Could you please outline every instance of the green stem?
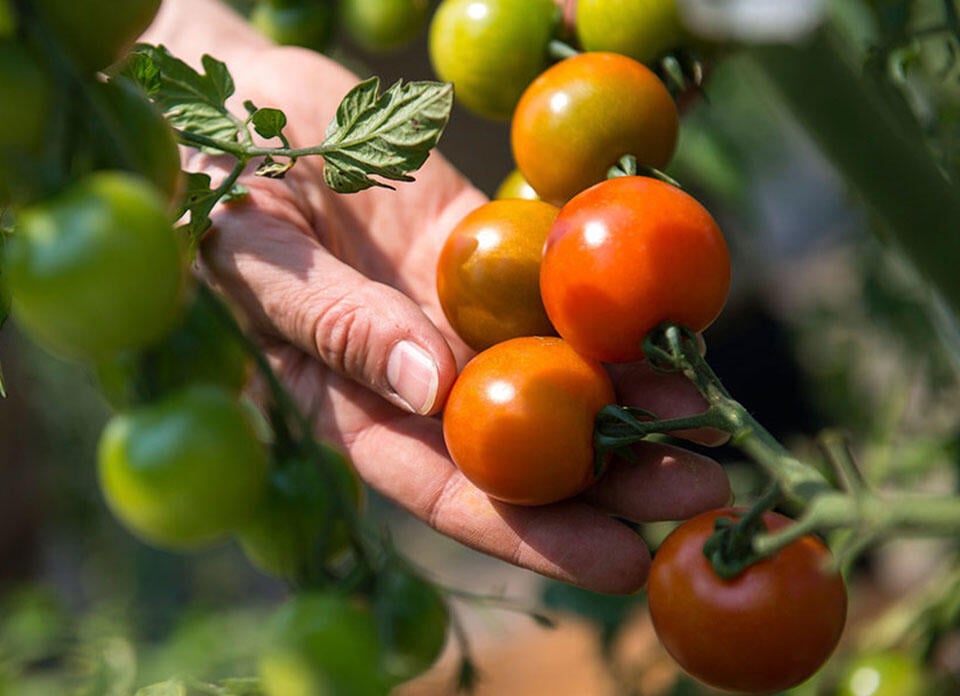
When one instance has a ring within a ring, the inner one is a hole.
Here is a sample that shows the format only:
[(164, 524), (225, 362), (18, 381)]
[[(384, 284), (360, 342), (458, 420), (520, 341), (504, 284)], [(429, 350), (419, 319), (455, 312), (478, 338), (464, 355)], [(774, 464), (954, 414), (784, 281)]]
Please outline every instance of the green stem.
[(575, 56), (582, 52), (564, 41), (558, 39), (554, 39), (548, 43), (548, 54), (551, 59), (558, 61)]

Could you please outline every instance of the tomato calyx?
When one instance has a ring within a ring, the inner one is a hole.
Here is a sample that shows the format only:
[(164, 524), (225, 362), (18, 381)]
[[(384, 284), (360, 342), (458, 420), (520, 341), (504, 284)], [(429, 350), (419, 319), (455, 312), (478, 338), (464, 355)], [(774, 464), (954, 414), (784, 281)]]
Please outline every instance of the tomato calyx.
[(782, 498), (782, 494), (778, 486), (774, 484), (768, 490), (755, 504), (736, 519), (728, 517), (718, 517), (714, 524), (715, 532), (704, 543), (703, 554), (710, 562), (716, 574), (723, 579), (730, 580), (741, 574), (749, 567), (769, 555), (757, 551), (753, 543), (756, 536), (766, 531), (763, 519), (764, 513), (772, 509)]
[(631, 154), (624, 154), (607, 172), (607, 179), (611, 179), (620, 177), (639, 176), (644, 176), (660, 180), (682, 190), (683, 186), (678, 181), (661, 170), (651, 166), (639, 163), (636, 156)]

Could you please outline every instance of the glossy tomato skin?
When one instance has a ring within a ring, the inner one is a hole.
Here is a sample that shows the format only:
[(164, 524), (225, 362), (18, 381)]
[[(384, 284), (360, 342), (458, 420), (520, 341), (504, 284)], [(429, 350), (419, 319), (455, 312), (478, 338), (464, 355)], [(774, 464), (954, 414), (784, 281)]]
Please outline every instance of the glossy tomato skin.
[[(720, 579), (703, 552), (704, 542), (713, 534), (715, 520), (721, 517), (735, 518), (738, 511), (729, 508), (707, 511), (681, 524), (659, 547), (654, 556), (648, 583), (648, 608), (660, 642), (683, 669), (696, 678), (713, 687), (742, 693), (761, 694), (787, 689), (806, 680), (828, 659), (839, 641), (846, 619), (847, 597), (843, 577), (825, 567), (831, 555), (822, 542), (811, 536), (802, 537), (770, 558), (758, 562), (731, 580)], [(779, 530), (792, 523), (789, 519), (773, 512), (764, 514), (766, 529)]]
[(431, 63), (439, 79), (453, 83), (458, 101), (472, 112), (491, 119), (505, 120), (509, 118), (523, 90), (548, 64), (548, 45), (560, 21), (559, 7), (551, 0), (442, 0), (430, 24), (428, 46)]
[(577, 0), (575, 17), (576, 33), (584, 51), (610, 51), (629, 56), (643, 63), (649, 63), (665, 52), (678, 46), (683, 41), (684, 33), (676, 0)]
[(524, 178), (518, 169), (514, 169), (503, 179), (494, 194), (494, 198), (499, 200), (512, 199), (539, 200), (539, 197), (537, 193)]
[(837, 684), (836, 696), (927, 696), (932, 693), (937, 693), (924, 667), (918, 658), (908, 653), (889, 650), (858, 655), (847, 663)]
[(169, 330), (179, 315), (188, 280), (182, 250), (168, 217), (166, 204), (155, 188), (138, 176), (122, 172), (104, 171), (86, 176), (54, 196), (23, 209), (18, 216), (16, 229), (7, 242), (5, 252), (14, 319), (39, 343), (60, 357), (96, 363), (121, 351), (145, 347)]
[(679, 124), (677, 108), (666, 87), (648, 67), (626, 56), (608, 52), (582, 53), (557, 63), (538, 76), (524, 92), (515, 110), (511, 124), (511, 144), (515, 162), (525, 178), (543, 199), (559, 205), (586, 188), (603, 180), (609, 168), (625, 155), (634, 155), (640, 164), (662, 170), (670, 161), (676, 146)]
[(98, 452), (100, 487), (111, 509), (130, 531), (148, 543), (170, 549), (189, 549), (221, 541), (250, 515), (266, 490), (268, 463), (266, 449), (258, 439), (250, 414), (234, 396), (216, 387), (202, 385), (180, 391), (152, 404), (113, 417), (101, 436)]
[(730, 286), (730, 257), (723, 235), (713, 218), (693, 197), (674, 186), (649, 177), (621, 177), (602, 182), (580, 194), (562, 207), (547, 239), (541, 265), (541, 293), (546, 311), (558, 333), (583, 355), (606, 362), (629, 362), (643, 358), (642, 339), (659, 324), (670, 320), (699, 333), (711, 324), (724, 306)]
[(437, 286), (441, 307), (454, 330), (471, 347), (477, 351), (516, 336), (555, 335), (554, 330), (544, 310), (539, 287), (540, 260), (544, 243), (559, 209), (542, 201), (518, 200), (489, 201), (473, 211), (457, 224), (448, 237), (438, 259)]
[(443, 433), (450, 456), (465, 476), (490, 497), (518, 505), (541, 505), (565, 499), (582, 491), (594, 481), (593, 429), (595, 416), (604, 405), (615, 402), (611, 380), (600, 363), (581, 357), (564, 341), (555, 337), (522, 337), (500, 343), (476, 355), (464, 368), (450, 392), (443, 416)]

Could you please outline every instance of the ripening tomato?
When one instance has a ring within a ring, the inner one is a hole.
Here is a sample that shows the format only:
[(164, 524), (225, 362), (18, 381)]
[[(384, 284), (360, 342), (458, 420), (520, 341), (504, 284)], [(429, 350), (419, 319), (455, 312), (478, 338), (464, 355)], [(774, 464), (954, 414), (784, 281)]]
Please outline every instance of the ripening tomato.
[(266, 449), (259, 440), (250, 414), (234, 395), (212, 386), (200, 385), (174, 393), (152, 404), (115, 416), (102, 433), (98, 451), (100, 486), (110, 508), (128, 529), (148, 543), (172, 549), (188, 549), (222, 540), (251, 514), (266, 489), (268, 462)]
[(491, 201), (470, 212), (450, 233), (440, 253), (437, 272), (437, 286), (441, 307), (454, 330), (472, 348), (480, 350), (513, 337), (556, 334), (541, 303), (539, 285), (540, 260), (545, 239), (558, 212), (556, 207), (545, 202), (515, 199)]
[(167, 205), (156, 189), (140, 177), (123, 172), (101, 171), (84, 177), (56, 195), (23, 209), (18, 215), (15, 230), (6, 243), (5, 256), (14, 319), (43, 347), (62, 357), (96, 363), (118, 352), (146, 347), (170, 329), (179, 315), (188, 280), (182, 250), (167, 214)]
[(341, 21), (351, 39), (364, 49), (375, 52), (395, 50), (406, 46), (416, 38), (426, 26), (430, 10), (430, 0), (340, 0)]
[(333, 0), (259, 0), (250, 12), (250, 22), (257, 30), (277, 44), (303, 47), (320, 52), (325, 51), (331, 43), (336, 27), (336, 8)]
[(559, 7), (551, 0), (442, 0), (432, 19), (429, 32), (429, 55), (435, 72), (441, 80), (454, 83), (457, 100), (471, 111), (488, 118), (505, 120), (509, 118), (523, 90), (549, 64), (548, 46), (560, 22)]
[[(720, 578), (703, 552), (704, 543), (714, 532), (716, 520), (721, 517), (734, 518), (743, 510), (721, 509), (705, 512), (681, 524), (658, 548), (653, 558), (647, 591), (650, 615), (660, 642), (683, 669), (711, 687), (743, 693), (758, 694), (784, 690), (805, 681), (828, 659), (838, 643), (846, 618), (847, 597), (843, 577), (826, 567), (831, 555), (822, 542), (809, 534), (788, 545), (775, 555), (755, 563), (733, 579)], [(763, 518), (766, 530), (774, 531), (788, 526), (792, 520), (770, 511)]]
[(542, 505), (574, 496), (595, 481), (593, 438), (595, 416), (604, 405), (613, 403), (615, 396), (611, 381), (601, 364), (578, 355), (564, 340), (554, 337), (521, 337), (499, 343), (475, 356), (464, 368), (451, 389), (443, 414), (443, 434), (451, 457), (465, 477), (491, 497), (519, 505)]
[(936, 691), (932, 690), (931, 680), (920, 660), (910, 653), (889, 650), (858, 655), (845, 665), (837, 686), (836, 696), (928, 696)]
[(541, 293), (546, 311), (558, 333), (580, 353), (605, 362), (627, 362), (642, 359), (642, 340), (659, 323), (672, 321), (699, 333), (716, 318), (725, 304), (730, 284), (730, 257), (723, 235), (713, 218), (693, 197), (674, 186), (649, 177), (621, 177), (602, 182), (575, 197), (561, 208), (545, 245), (541, 268)]
[(495, 192), (494, 198), (499, 200), (512, 199), (539, 200), (538, 194), (523, 177), (518, 169), (513, 169), (502, 181)]
[(580, 54), (557, 63), (538, 76), (524, 92), (515, 110), (511, 125), (511, 143), (515, 162), (525, 178), (544, 200), (561, 204), (580, 191), (604, 179), (609, 169), (624, 155), (633, 155), (641, 165), (663, 169), (671, 159), (677, 142), (679, 118), (676, 106), (666, 87), (650, 69), (635, 60), (615, 53), (599, 52)]
[(577, 0), (575, 18), (576, 34), (584, 51), (609, 51), (629, 56), (643, 63), (649, 63), (668, 50), (676, 48), (684, 39), (684, 33), (677, 5), (677, 0)]

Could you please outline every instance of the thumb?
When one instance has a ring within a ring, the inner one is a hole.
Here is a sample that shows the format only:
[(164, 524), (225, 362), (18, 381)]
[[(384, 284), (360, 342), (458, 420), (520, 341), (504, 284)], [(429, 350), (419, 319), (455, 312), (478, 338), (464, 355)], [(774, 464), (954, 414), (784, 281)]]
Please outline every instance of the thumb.
[(454, 356), (444, 337), (417, 303), (391, 286), (371, 280), (330, 254), (321, 244), (292, 225), (277, 218), (240, 210), (217, 217), (216, 228), (203, 244), (204, 269), (219, 288), (240, 303), (257, 328), (286, 340), (341, 374), (347, 375), (407, 411), (426, 415), (438, 412), (458, 372)]

